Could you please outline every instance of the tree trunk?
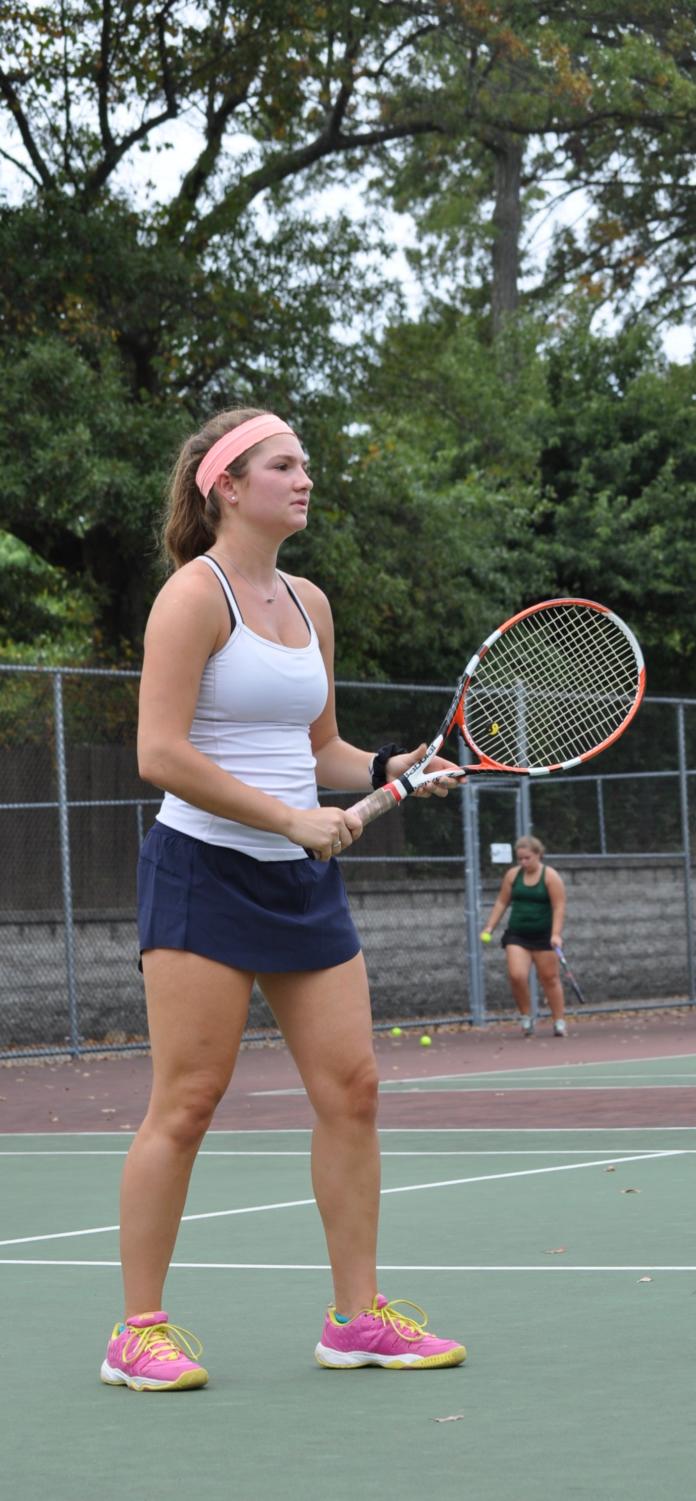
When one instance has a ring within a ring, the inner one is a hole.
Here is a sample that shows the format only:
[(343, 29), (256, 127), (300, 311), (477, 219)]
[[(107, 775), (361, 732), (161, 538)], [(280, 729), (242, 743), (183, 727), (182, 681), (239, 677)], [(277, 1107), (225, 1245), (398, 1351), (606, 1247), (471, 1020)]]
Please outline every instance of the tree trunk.
[(492, 144), (495, 161), (495, 204), (492, 221), (494, 234), (492, 256), (492, 313), (494, 338), (500, 334), (507, 318), (518, 306), (519, 245), (522, 216), (521, 211), (521, 179), (524, 143), (516, 137), (500, 132)]

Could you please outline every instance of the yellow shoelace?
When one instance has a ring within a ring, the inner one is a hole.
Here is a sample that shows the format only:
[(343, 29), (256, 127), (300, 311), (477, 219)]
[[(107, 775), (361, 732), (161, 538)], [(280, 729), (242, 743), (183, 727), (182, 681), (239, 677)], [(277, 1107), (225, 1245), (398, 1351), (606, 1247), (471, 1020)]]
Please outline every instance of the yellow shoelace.
[[(407, 1339), (418, 1340), (423, 1337), (428, 1321), (428, 1316), (422, 1308), (409, 1300), (399, 1299), (388, 1303), (381, 1307), (374, 1306), (369, 1310), (370, 1314), (380, 1319), (385, 1326), (390, 1326), (399, 1335)], [(411, 1307), (421, 1316), (420, 1320), (396, 1313), (397, 1305)]]
[(170, 1323), (147, 1326), (142, 1329), (132, 1329), (124, 1345), (123, 1356), (126, 1360), (134, 1360), (147, 1350), (159, 1360), (166, 1361), (175, 1361), (184, 1351), (192, 1360), (197, 1361), (203, 1351), (203, 1345), (194, 1334)]

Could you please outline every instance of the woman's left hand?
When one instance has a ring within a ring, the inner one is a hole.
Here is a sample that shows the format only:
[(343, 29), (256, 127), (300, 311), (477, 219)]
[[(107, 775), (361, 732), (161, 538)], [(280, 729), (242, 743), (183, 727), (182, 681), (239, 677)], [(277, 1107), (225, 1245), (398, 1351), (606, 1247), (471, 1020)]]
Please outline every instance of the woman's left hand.
[[(433, 783), (429, 783), (418, 789), (414, 795), (418, 797), (427, 797), (434, 795), (445, 798), (450, 790), (462, 782), (461, 769), (454, 763), (439, 756), (433, 756), (426, 769), (428, 771), (443, 771), (450, 768), (458, 775)], [(427, 748), (424, 742), (413, 752), (390, 757), (386, 767), (388, 780), (395, 780), (421, 759)]]

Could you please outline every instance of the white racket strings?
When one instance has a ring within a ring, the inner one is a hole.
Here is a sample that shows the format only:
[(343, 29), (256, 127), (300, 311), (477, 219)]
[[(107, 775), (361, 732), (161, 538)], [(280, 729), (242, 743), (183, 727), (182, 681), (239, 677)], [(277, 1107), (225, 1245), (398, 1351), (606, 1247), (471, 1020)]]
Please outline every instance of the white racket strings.
[(496, 639), (482, 656), (465, 696), (464, 707), (467, 729), (478, 752), (506, 765), (527, 768), (556, 765), (589, 753), (610, 738), (622, 725), (637, 698), (640, 669), (630, 638), (615, 617), (579, 604), (551, 605), (516, 622)]

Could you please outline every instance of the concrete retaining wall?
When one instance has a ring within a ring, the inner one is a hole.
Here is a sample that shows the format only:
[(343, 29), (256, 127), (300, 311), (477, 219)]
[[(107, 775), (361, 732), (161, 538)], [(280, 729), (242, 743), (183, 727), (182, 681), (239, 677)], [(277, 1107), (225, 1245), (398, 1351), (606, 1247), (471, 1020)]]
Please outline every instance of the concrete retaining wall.
[[(686, 997), (688, 983), (683, 864), (678, 859), (624, 863), (618, 857), (602, 862), (557, 860), (567, 885), (566, 949), (590, 1004)], [(367, 957), (375, 1018), (468, 1014), (465, 891), (460, 880), (405, 881), (396, 879), (375, 883), (350, 881), (351, 905)], [(64, 1045), (70, 1033), (67, 1002), (65, 936), (61, 913), (5, 912), (0, 918), (0, 1049), (22, 1045)], [(79, 912), (75, 927), (75, 962), (80, 1034), (85, 1040), (116, 1042), (142, 1037), (146, 1030), (142, 980), (137, 969), (136, 934), (131, 912)], [(510, 1006), (502, 953), (496, 937), (484, 957), (487, 1007), (494, 1012)], [(262, 997), (255, 992), (250, 1017), (251, 1027), (273, 1023)], [(489, 882), (482, 892), (481, 919), (490, 911), (497, 887)]]

